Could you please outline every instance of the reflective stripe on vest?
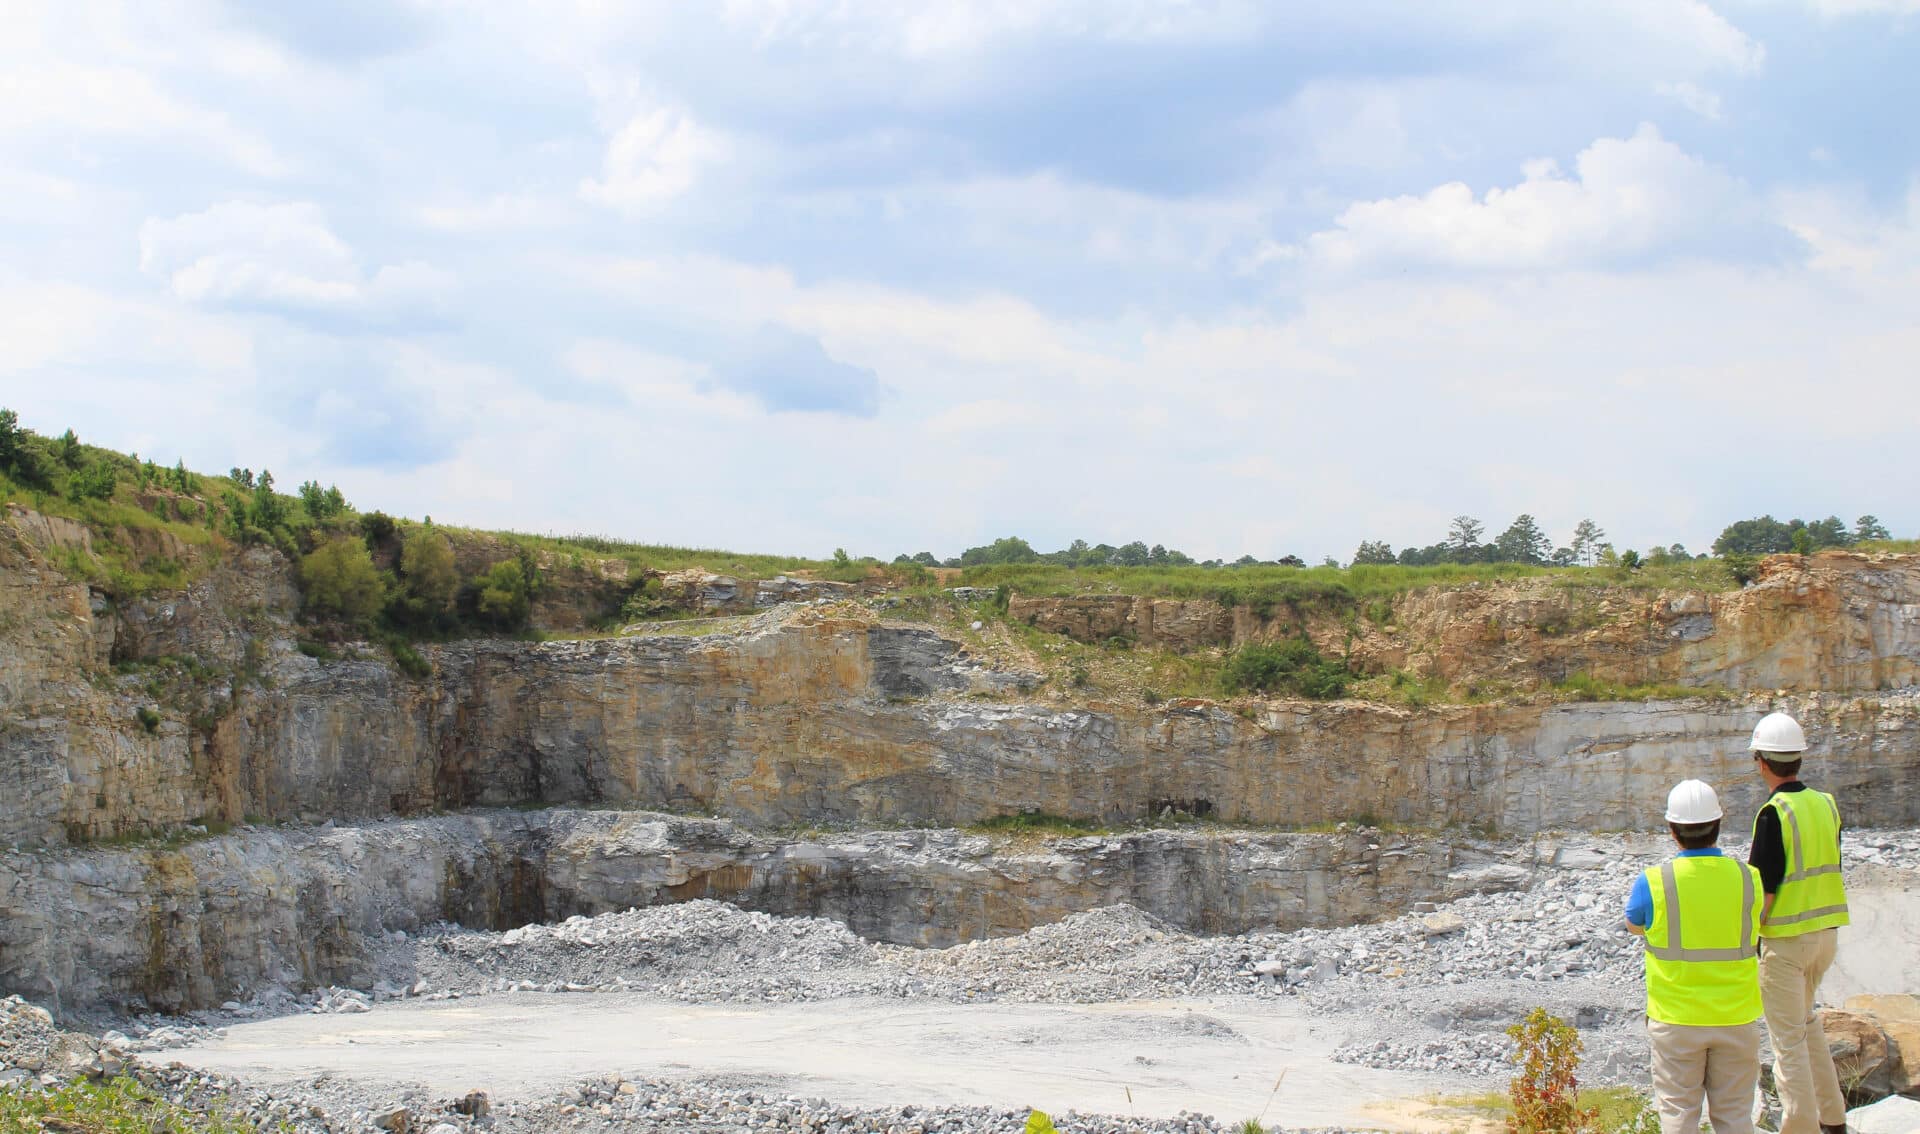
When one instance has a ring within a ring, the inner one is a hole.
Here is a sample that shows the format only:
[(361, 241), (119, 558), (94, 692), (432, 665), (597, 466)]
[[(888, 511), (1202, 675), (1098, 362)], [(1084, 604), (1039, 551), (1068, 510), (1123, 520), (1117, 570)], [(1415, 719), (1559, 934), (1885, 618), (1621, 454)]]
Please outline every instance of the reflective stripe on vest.
[(1644, 936), (1647, 1011), (1650, 1018), (1668, 1024), (1709, 1027), (1747, 1025), (1760, 1017), (1762, 1008), (1758, 978), (1760, 888), (1757, 871), (1749, 865), (1724, 856), (1684, 856), (1643, 872), (1653, 896), (1653, 911)]
[[(1657, 946), (1648, 938), (1647, 953), (1661, 960), (1696, 962), (1739, 961), (1755, 955), (1752, 947), (1704, 949), (1683, 947), (1681, 906), (1674, 863), (1670, 861), (1659, 868), (1667, 914), (1667, 945)], [(1747, 942), (1754, 940), (1754, 876), (1751, 871), (1741, 870), (1741, 880), (1743, 885), (1740, 941)]]
[[(1768, 914), (1762, 920), (1761, 935), (1773, 937), (1791, 936), (1846, 924), (1849, 920), (1838, 850), (1840, 819), (1836, 801), (1828, 794), (1810, 789), (1793, 793), (1777, 793), (1767, 802), (1779, 815), (1787, 868)], [(1810, 811), (1804, 819), (1797, 812), (1803, 807)]]

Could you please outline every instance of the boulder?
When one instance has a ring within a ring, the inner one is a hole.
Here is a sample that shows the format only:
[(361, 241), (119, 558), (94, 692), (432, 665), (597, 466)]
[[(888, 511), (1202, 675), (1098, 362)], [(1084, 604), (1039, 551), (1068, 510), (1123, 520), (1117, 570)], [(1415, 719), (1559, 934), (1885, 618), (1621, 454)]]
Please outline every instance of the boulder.
[(1426, 936), (1431, 937), (1445, 936), (1463, 931), (1466, 927), (1466, 921), (1459, 915), (1446, 910), (1428, 915), (1422, 919), (1422, 927)]
[(1846, 1010), (1872, 1019), (1891, 1043), (1890, 1090), (1900, 1094), (1920, 1093), (1920, 996), (1896, 994), (1892, 995), (1865, 995), (1853, 997), (1846, 1001)]
[(1847, 1113), (1846, 1127), (1850, 1134), (1913, 1134), (1920, 1129), (1920, 1101), (1898, 1096), (1892, 1096), (1870, 1105), (1853, 1109)]
[(1851, 1099), (1877, 1099), (1892, 1093), (1892, 1062), (1887, 1037), (1871, 1018), (1843, 1010), (1822, 1008), (1818, 1015), (1843, 1086)]

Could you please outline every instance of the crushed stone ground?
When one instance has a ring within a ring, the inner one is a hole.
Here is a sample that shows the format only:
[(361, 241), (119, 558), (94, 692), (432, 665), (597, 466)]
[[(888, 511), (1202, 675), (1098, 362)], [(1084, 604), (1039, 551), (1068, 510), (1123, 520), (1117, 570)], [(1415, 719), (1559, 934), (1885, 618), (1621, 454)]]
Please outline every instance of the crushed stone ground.
[[(703, 900), (493, 933), (446, 927), (384, 943), (377, 958), (380, 979), (368, 990), (328, 989), (295, 998), (282, 991), (192, 1017), (134, 1019), (110, 1037), (123, 1052), (203, 1042), (229, 1022), (288, 1011), (363, 1012), (388, 999), (510, 996), (518, 992), (622, 992), (693, 1004), (778, 1004), (860, 996), (972, 1003), (1086, 1004), (1165, 998), (1290, 998), (1346, 1031), (1334, 1059), (1384, 1069), (1445, 1073), (1464, 1085), (1492, 1085), (1510, 1073), (1505, 1027), (1539, 1004), (1578, 1024), (1587, 1047), (1583, 1081), (1641, 1083), (1645, 1078), (1640, 945), (1624, 928), (1621, 910), (1635, 874), (1665, 854), (1656, 842), (1568, 838), (1525, 888), (1470, 897), (1369, 925), (1199, 938), (1126, 905), (1089, 911), (1017, 936), (933, 950), (870, 944), (830, 919), (776, 917)], [(1018, 1128), (1007, 1113), (956, 1107), (861, 1111), (696, 1079), (584, 1085), (576, 1097), (495, 1114), (491, 1128), (628, 1130), (745, 1129), (980, 1131)], [(365, 1129), (375, 1109), (394, 1100), (362, 1098), (351, 1083), (317, 1082), (310, 1100), (260, 1099), (259, 1107), (324, 1110), (307, 1129)], [(1920, 872), (1920, 831), (1857, 831), (1847, 835), (1848, 867)], [(1062, 1130), (1191, 1131), (1219, 1129), (1202, 1119), (1139, 1121), (1097, 1117), (1061, 1124)], [(432, 1099), (413, 1100), (457, 1132), (473, 1123)]]

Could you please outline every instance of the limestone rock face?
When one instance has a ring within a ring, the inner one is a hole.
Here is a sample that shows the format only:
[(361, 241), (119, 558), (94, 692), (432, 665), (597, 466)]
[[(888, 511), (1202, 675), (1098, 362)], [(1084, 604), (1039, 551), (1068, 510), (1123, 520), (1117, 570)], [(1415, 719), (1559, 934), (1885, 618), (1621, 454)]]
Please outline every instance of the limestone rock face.
[(1547, 578), (1425, 588), (1403, 595), (1383, 616), (1377, 611), (1358, 621), (1309, 614), (1304, 623), (1289, 609), (1264, 618), (1243, 607), (1228, 609), (1210, 600), (1176, 600), (1129, 596), (1011, 597), (1009, 616), (1089, 644), (1120, 638), (1175, 651), (1242, 645), (1305, 632), (1326, 652), (1348, 656), (1367, 673), (1401, 669), (1459, 684), (1495, 682), (1526, 690), (1580, 673), (1620, 684), (1657, 683), (1806, 692), (1887, 690), (1920, 684), (1920, 557), (1828, 551), (1811, 557), (1775, 556), (1764, 561), (1759, 578), (1742, 590), (1723, 594), (1561, 586)]
[[(991, 669), (925, 626), (887, 624), (858, 603), (779, 607), (726, 634), (551, 642), (468, 641), (423, 649), (434, 672), (410, 679), (372, 647), (323, 663), (296, 650), (293, 568), (275, 551), (254, 548), (213, 563), (188, 590), (115, 606), (51, 566), (63, 548), (84, 549), (87, 530), (12, 508), (0, 525), (0, 746), (0, 843), (59, 843), (175, 829), (204, 820), (371, 818), (461, 807), (590, 804), (707, 811), (752, 824), (966, 824), (1025, 810), (1117, 823), (1176, 809), (1237, 823), (1305, 825), (1357, 818), (1431, 827), (1463, 824), (1507, 832), (1644, 827), (1675, 780), (1707, 777), (1737, 815), (1760, 802), (1743, 746), (1753, 719), (1786, 708), (1808, 724), (1819, 785), (1838, 792), (1851, 824), (1905, 824), (1920, 818), (1920, 689), (1624, 703), (1454, 705), (1412, 710), (1374, 704), (1275, 702), (1234, 712), (1201, 700), (1159, 706), (1033, 703), (1036, 675)], [(1736, 595), (1662, 597), (1665, 625), (1711, 616), (1718, 627), (1773, 625), (1784, 638), (1742, 630), (1742, 673), (1777, 676), (1790, 659), (1818, 659), (1819, 682), (1893, 678), (1913, 647), (1906, 608), (1920, 560), (1826, 555), (1778, 559), (1760, 584)], [(1129, 606), (1136, 628), (1211, 625), (1157, 601)], [(1432, 618), (1483, 633), (1471, 588)], [(1702, 649), (1722, 634), (1659, 648)], [(735, 579), (732, 603), (751, 602)]]
[(1062, 841), (1045, 850), (1011, 851), (954, 831), (900, 831), (796, 841), (758, 836), (725, 822), (644, 814), (562, 811), (492, 812), (326, 829), (246, 832), (168, 848), (0, 852), (0, 986), (67, 1011), (144, 1005), (179, 1012), (268, 987), (367, 986), (373, 948), (392, 929), (414, 933), (440, 920), (495, 930), (706, 896), (773, 914), (833, 916), (873, 940), (932, 946), (1016, 933), (1076, 912), (1126, 902), (1187, 929), (1212, 933), (1366, 922), (1414, 901), (1456, 898), (1460, 875), (1479, 865), (1502, 865), (1523, 886), (1531, 866), (1469, 843), (1361, 830), (1335, 835), (1228, 835), (1173, 830)]

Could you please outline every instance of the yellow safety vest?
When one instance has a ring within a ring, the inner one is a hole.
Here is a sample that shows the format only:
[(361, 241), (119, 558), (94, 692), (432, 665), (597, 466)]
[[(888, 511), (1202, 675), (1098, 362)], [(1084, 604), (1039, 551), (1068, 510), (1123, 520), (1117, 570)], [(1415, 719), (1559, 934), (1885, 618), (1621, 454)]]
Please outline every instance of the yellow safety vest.
[(1794, 936), (1850, 923), (1841, 871), (1839, 844), (1840, 816), (1834, 796), (1808, 788), (1798, 792), (1775, 792), (1765, 805), (1778, 811), (1787, 871), (1760, 928), (1761, 936), (1773, 938)]
[(1757, 869), (1724, 855), (1681, 856), (1643, 872), (1652, 898), (1652, 919), (1645, 935), (1645, 975), (1648, 1017), (1661, 1023), (1695, 1026), (1749, 1025), (1763, 1014), (1756, 959), (1762, 890)]

